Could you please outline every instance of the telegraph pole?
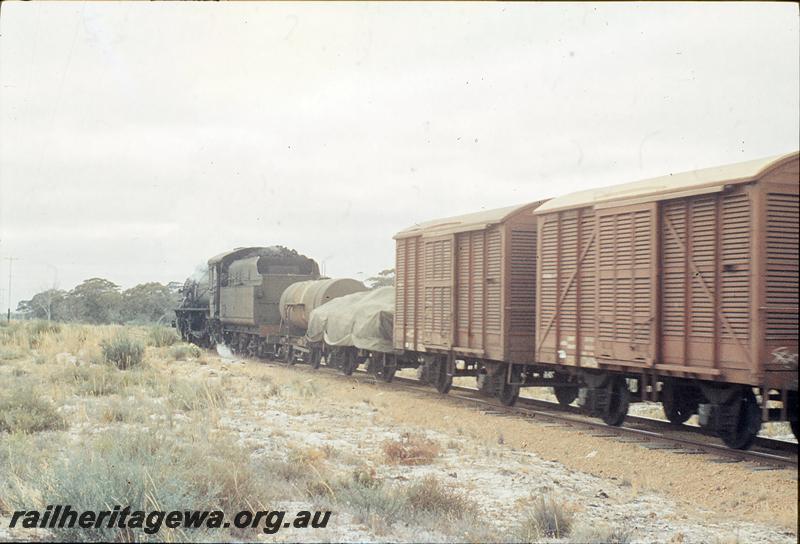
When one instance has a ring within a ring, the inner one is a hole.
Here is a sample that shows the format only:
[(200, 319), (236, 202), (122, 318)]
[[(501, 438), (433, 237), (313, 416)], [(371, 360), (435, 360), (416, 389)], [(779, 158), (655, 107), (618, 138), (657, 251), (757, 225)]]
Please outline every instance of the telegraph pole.
[(8, 284), (8, 289), (7, 293), (8, 297), (8, 305), (7, 322), (11, 323), (10, 322), (11, 306), (11, 296), (12, 274), (12, 264), (14, 260), (19, 260), (18, 258), (12, 257), (5, 257), (9, 261)]

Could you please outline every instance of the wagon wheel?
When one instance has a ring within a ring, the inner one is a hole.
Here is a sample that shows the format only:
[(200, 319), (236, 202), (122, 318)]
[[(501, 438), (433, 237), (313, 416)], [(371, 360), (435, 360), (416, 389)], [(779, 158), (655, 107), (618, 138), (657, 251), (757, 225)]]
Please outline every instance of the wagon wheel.
[(255, 335), (250, 335), (249, 341), (246, 348), (247, 354), (250, 357), (256, 357), (258, 352), (258, 344)]
[(747, 449), (754, 443), (761, 426), (761, 415), (757, 400), (751, 388), (744, 388), (730, 399), (719, 407), (720, 421), (718, 432), (724, 443), (732, 449)]
[[(788, 399), (788, 408), (791, 413), (798, 414), (798, 396), (797, 392), (789, 392)], [(800, 422), (796, 421), (790, 421), (790, 426), (794, 436), (800, 442)]]
[(500, 387), (499, 392), (497, 396), (501, 403), (506, 406), (513, 406), (519, 397), (520, 389), (519, 385), (513, 385), (505, 382), (504, 380)]
[(670, 422), (677, 425), (685, 423), (698, 409), (698, 404), (696, 400), (692, 398), (680, 387), (675, 385), (670, 381), (665, 381), (661, 396), (662, 405), (665, 415)]
[(613, 426), (620, 426), (623, 422), (628, 412), (630, 397), (625, 379), (620, 377), (616, 377), (611, 379), (607, 387), (607, 391), (608, 397), (606, 406), (602, 416), (603, 421), (607, 424)]
[(344, 375), (348, 376), (352, 375), (354, 371), (358, 365), (356, 359), (356, 355), (353, 349), (346, 349), (344, 354), (342, 363), (341, 370)]
[(379, 376), (384, 381), (388, 383), (392, 381), (396, 373), (397, 369), (397, 363), (396, 359), (393, 355), (384, 353), (382, 356), (382, 363), (379, 370)]
[(513, 406), (516, 402), (519, 396), (520, 388), (521, 373), (518, 365), (511, 365), (510, 376), (506, 373), (510, 370), (507, 365), (503, 365), (503, 371), (498, 373), (494, 376), (496, 387), (496, 396), (504, 406)]
[(288, 365), (292, 365), (293, 363), (293, 347), (290, 345), (286, 345), (288, 346), (285, 346), (284, 358), (284, 362)]
[(448, 363), (446, 359), (440, 358), (433, 364), (434, 384), (438, 392), (442, 394), (447, 394), (452, 386), (452, 381), (453, 377), (451, 373), (448, 372)]
[(368, 360), (368, 364), (367, 369), (371, 374), (377, 378), (381, 378), (384, 374), (386, 365), (386, 353), (372, 353)]
[(382, 370), (383, 362), (383, 358), (378, 356), (377, 354), (372, 354), (368, 359), (366, 369), (368, 373), (374, 375), (372, 376), (378, 377)]
[(310, 365), (312, 369), (317, 369), (320, 367), (322, 355), (320, 348), (312, 348), (310, 356)]
[(563, 406), (568, 406), (578, 397), (579, 391), (579, 387), (565, 386), (554, 386), (553, 390), (559, 404)]

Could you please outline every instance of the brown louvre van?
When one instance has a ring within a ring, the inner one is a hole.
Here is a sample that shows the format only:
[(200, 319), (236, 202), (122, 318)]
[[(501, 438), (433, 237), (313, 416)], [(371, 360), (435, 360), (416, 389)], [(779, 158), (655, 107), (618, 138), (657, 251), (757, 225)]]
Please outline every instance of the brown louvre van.
[(536, 358), (539, 362), (634, 371), (645, 369), (656, 374), (797, 390), (798, 304), (798, 152), (780, 156), (673, 175), (602, 189), (584, 191), (551, 200), (536, 210), (538, 221), (538, 253), (536, 335)]
[(532, 362), (534, 336), (536, 221), (533, 212), (542, 202), (527, 204), (427, 222), (402, 231), (396, 235), (396, 308), (394, 326), (394, 344), (396, 349), (415, 352), (452, 352), (458, 357), (511, 362)]

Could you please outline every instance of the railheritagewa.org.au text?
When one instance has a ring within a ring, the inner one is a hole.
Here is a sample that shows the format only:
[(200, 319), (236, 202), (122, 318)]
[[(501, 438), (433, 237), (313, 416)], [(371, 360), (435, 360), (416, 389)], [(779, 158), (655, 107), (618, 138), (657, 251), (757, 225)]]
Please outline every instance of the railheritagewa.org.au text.
[(9, 527), (49, 529), (139, 529), (148, 534), (158, 533), (162, 528), (177, 529), (224, 529), (228, 528), (249, 529), (258, 529), (267, 534), (273, 534), (284, 528), (325, 528), (330, 520), (331, 511), (300, 511), (293, 513), (282, 511), (240, 511), (228, 519), (223, 511), (174, 510), (170, 511), (150, 511), (134, 510), (127, 506), (116, 505), (110, 510), (77, 510), (68, 505), (48, 505), (45, 510), (19, 510), (12, 513)]

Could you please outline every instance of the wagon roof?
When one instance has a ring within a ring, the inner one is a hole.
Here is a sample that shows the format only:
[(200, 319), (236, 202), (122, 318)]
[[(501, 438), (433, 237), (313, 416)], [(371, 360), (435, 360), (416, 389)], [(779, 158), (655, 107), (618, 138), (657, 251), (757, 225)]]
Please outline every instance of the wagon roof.
[(427, 237), (468, 231), (481, 230), (495, 224), (501, 223), (513, 216), (528, 209), (534, 209), (545, 201), (537, 201), (513, 206), (481, 211), (463, 215), (433, 220), (416, 224), (397, 233), (393, 239), (398, 239), (423, 235)]
[(536, 215), (561, 210), (591, 206), (619, 201), (633, 201), (640, 202), (655, 201), (686, 196), (711, 189), (717, 186), (750, 182), (760, 177), (771, 169), (798, 157), (798, 152), (791, 153), (732, 164), (673, 174), (629, 183), (575, 192), (550, 200), (534, 211)]

